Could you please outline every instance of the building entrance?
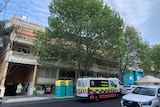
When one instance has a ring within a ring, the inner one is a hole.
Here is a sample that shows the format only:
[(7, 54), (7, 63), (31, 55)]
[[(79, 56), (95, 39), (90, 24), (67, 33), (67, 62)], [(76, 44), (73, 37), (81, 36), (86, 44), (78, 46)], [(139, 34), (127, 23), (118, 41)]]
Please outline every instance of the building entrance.
[(5, 85), (5, 92), (4, 96), (10, 96), (18, 94), (16, 92), (19, 82), (21, 85), (22, 83), (22, 87), (21, 94), (25, 94), (27, 93), (26, 91), (30, 82), (32, 82), (34, 67), (35, 66), (23, 64), (11, 63), (10, 63), (8, 67), (6, 78)]

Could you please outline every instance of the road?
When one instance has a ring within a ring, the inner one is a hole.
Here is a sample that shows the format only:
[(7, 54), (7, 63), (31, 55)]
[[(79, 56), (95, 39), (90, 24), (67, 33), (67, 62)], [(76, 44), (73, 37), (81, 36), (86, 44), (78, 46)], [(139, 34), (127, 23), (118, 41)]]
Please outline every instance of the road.
[(93, 102), (81, 101), (77, 101), (73, 99), (65, 99), (61, 100), (55, 100), (41, 101), (26, 103), (21, 103), (7, 104), (3, 104), (2, 107), (121, 107), (120, 104), (120, 99), (108, 99), (102, 100), (98, 102)]

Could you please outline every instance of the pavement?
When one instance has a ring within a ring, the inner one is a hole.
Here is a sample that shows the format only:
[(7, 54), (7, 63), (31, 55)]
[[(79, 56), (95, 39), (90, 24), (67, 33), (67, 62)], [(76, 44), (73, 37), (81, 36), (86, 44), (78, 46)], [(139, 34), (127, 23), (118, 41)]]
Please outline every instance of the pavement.
[(56, 97), (52, 94), (43, 94), (45, 95), (40, 95), (28, 96), (24, 95), (14, 96), (6, 96), (1, 99), (0, 98), (0, 102), (4, 104), (13, 103), (27, 102), (34, 101), (46, 100), (53, 99), (63, 99), (70, 98), (74, 98), (74, 96), (68, 96), (60, 97)]

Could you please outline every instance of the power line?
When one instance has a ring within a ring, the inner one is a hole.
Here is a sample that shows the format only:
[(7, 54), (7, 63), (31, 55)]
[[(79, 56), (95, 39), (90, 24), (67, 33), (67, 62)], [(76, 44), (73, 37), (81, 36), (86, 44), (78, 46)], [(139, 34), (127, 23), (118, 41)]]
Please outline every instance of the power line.
[[(1, 7), (0, 12), (2, 12), (6, 7), (9, 2), (9, 0), (7, 0), (4, 5), (4, 6)], [(2, 1), (1, 2), (3, 5)]]

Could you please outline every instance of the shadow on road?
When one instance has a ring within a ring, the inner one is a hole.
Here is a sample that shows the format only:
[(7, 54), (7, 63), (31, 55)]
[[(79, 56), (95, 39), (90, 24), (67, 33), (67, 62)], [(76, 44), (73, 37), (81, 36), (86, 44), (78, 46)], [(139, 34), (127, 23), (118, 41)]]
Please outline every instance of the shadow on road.
[[(83, 100), (85, 99), (77, 100), (78, 99), (74, 100), (77, 102), (84, 103), (95, 103), (95, 101), (93, 100), (85, 100), (87, 99)], [(101, 99), (97, 102), (110, 101), (115, 100), (115, 98), (107, 98), (105, 99)], [(120, 99), (119, 98), (119, 100), (120, 100)]]

